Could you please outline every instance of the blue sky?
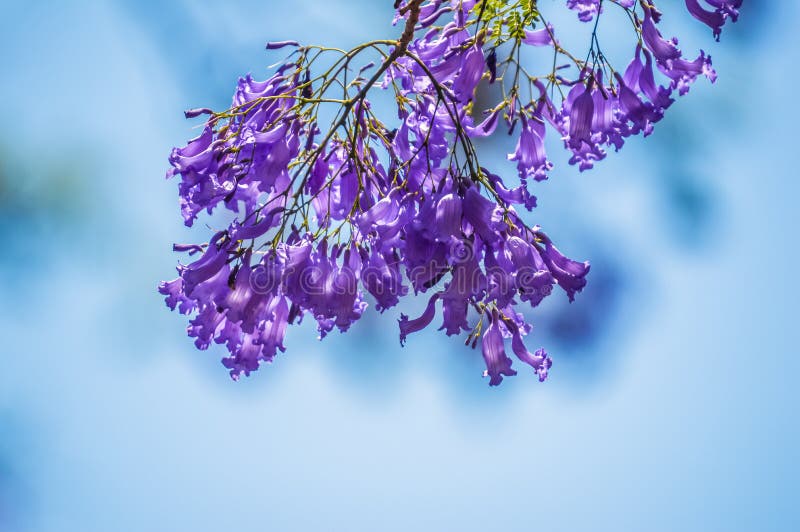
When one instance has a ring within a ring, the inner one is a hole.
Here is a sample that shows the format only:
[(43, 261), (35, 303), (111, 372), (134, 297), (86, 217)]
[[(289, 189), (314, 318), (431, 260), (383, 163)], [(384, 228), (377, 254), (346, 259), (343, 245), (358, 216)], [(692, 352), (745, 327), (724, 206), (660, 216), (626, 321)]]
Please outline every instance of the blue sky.
[[(594, 261), (589, 286), (573, 305), (558, 300), (542, 307), (534, 336), (555, 358), (551, 380), (542, 385), (523, 373), (492, 390), (480, 379), (481, 357), (435, 331), (421, 332), (400, 349), (394, 313), (366, 318), (349, 333), (317, 342), (311, 326), (291, 331), (286, 355), (250, 379), (233, 384), (219, 363), (220, 352), (196, 352), (183, 333), (184, 319), (165, 310), (154, 286), (173, 272), (172, 242), (192, 239), (180, 222), (174, 184), (163, 180), (169, 148), (195, 134), (182, 117), (183, 108), (226, 105), (238, 74), (262, 75), (274, 58), (263, 53), (264, 41), (289, 38), (346, 45), (395, 32), (386, 22), (389, 10), (373, 2), (303, 0), (296, 2), (105, 2), (7, 6), (0, 27), (0, 105), (7, 125), (0, 134), (0, 287), (0, 531), (275, 530), (791, 530), (800, 527), (794, 487), (798, 471), (796, 289), (792, 267), (798, 262), (795, 154), (797, 63), (797, 3), (782, 1), (772, 11), (746, 12), (718, 44), (687, 16), (672, 23), (685, 48), (710, 50), (721, 78), (715, 86), (700, 82), (647, 141), (635, 140), (592, 172), (581, 174), (561, 161), (551, 180), (541, 187), (536, 218), (571, 255)], [(486, 145), (501, 165), (505, 151)]]

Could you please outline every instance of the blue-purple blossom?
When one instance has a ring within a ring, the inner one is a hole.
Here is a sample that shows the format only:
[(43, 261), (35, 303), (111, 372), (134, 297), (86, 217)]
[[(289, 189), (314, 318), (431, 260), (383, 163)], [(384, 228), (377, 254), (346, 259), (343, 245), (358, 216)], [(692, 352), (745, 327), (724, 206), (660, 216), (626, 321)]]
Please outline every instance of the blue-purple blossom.
[(514, 153), (508, 156), (509, 160), (516, 161), (520, 179), (532, 179), (539, 181), (547, 179), (547, 172), (552, 169), (553, 165), (547, 158), (544, 142), (546, 132), (545, 123), (536, 117), (527, 120), (524, 115), (520, 117), (521, 127), (521, 133)]
[(567, 0), (567, 7), (578, 12), (578, 16), (581, 21), (586, 22), (592, 20), (595, 16), (601, 12), (602, 6), (602, 0)]
[[(191, 257), (177, 267), (178, 277), (158, 285), (168, 307), (190, 317), (187, 332), (199, 350), (224, 344), (223, 363), (235, 380), (251, 373), (286, 350), (287, 327), (307, 319), (315, 321), (319, 337), (352, 328), (371, 304), (383, 314), (413, 292), (427, 302), (416, 318), (399, 313), (400, 344), (432, 325), (449, 336), (464, 335), (466, 346), (480, 347), (491, 386), (516, 373), (506, 348), (544, 382), (553, 363), (545, 350), (528, 351), (523, 338), (532, 331), (531, 313), (556, 291), (571, 302), (586, 287), (590, 263), (567, 258), (538, 226), (530, 225), (519, 213), (534, 210), (538, 201), (531, 188), (554, 172), (545, 139), (560, 139), (580, 171), (587, 170), (634, 135), (649, 136), (672, 103), (700, 77), (716, 80), (710, 57), (702, 50), (695, 59), (684, 58), (675, 37), (665, 38), (658, 28), (662, 15), (651, 2), (624, 0), (566, 0), (566, 6), (597, 31), (599, 19), (617, 10), (619, 24), (632, 24), (642, 40), (630, 43), (634, 58), (626, 65), (612, 66), (593, 37), (588, 54), (567, 52), (555, 38), (556, 30), (545, 18), (545, 6), (523, 0), (509, 0), (506, 10), (493, 10), (474, 0), (398, 0), (394, 22), (404, 27), (397, 41), (378, 41), (346, 52), (289, 41), (269, 42), (265, 48), (290, 54), (263, 82), (249, 75), (238, 80), (230, 108), (219, 113), (203, 107), (186, 111), (185, 117), (203, 119), (201, 134), (170, 153), (168, 177), (177, 179), (181, 214), (188, 227), (224, 206), (230, 218), (203, 244), (176, 244), (173, 249)], [(724, 23), (738, 19), (741, 0), (686, 0), (686, 9), (719, 36)], [(476, 140), (495, 135), (498, 129), (511, 136), (505, 152), (515, 167), (506, 172), (482, 166)], [(555, 56), (551, 70), (532, 76), (507, 49), (524, 46), (549, 47)], [(380, 89), (397, 103), (394, 117), (381, 117), (369, 100)], [(496, 86), (502, 95), (487, 108), (476, 109), (483, 79)], [(380, 50), (372, 60), (359, 64), (361, 55)], [(322, 67), (319, 57), (332, 59)]]
[(685, 0), (687, 8), (692, 15), (694, 17), (710, 27), (713, 31), (714, 36), (718, 41), (720, 36), (722, 27), (729, 18), (734, 22), (738, 20), (739, 10), (742, 4), (742, 0)]

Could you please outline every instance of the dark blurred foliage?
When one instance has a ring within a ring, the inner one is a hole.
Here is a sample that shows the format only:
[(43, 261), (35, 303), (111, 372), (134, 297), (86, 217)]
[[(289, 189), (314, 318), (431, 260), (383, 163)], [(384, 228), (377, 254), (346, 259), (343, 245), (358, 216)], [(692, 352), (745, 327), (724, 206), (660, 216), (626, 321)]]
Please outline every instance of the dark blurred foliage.
[(613, 320), (620, 310), (625, 289), (622, 267), (609, 255), (596, 249), (592, 256), (591, 281), (572, 304), (564, 298), (559, 298), (550, 312), (542, 314), (537, 324), (547, 337), (551, 337), (557, 342), (560, 349), (566, 353), (589, 353), (594, 343), (600, 340), (604, 334), (609, 334)]
[[(651, 166), (659, 169), (653, 175), (664, 209), (665, 230), (670, 241), (685, 251), (699, 252), (709, 244), (720, 212), (714, 183), (719, 177), (702, 170), (705, 145), (703, 135), (691, 124), (699, 122), (702, 118), (688, 112), (686, 102), (678, 101), (670, 111), (670, 119), (657, 126), (655, 135), (649, 140), (647, 149), (658, 159), (658, 164)], [(740, 19), (734, 24), (726, 25), (720, 44), (709, 46), (709, 51), (713, 54), (724, 52), (728, 56), (745, 53), (765, 37), (767, 9), (765, 0), (748, 0), (744, 5)], [(706, 104), (718, 108), (724, 105), (724, 100), (714, 98)], [(730, 120), (725, 127), (742, 128), (741, 121)], [(734, 73), (722, 71), (721, 76), (732, 76)], [(691, 93), (688, 98), (696, 96)]]
[(652, 168), (658, 168), (649, 175), (656, 189), (656, 194), (664, 211), (664, 231), (669, 240), (685, 251), (699, 251), (704, 245), (708, 244), (714, 228), (718, 207), (713, 184), (717, 176), (705, 174), (700, 164), (704, 148), (702, 138), (692, 128), (685, 125), (693, 118), (688, 116), (684, 119), (665, 122), (650, 147), (657, 162)]
[(87, 163), (92, 157), (81, 157), (77, 154), (54, 162), (49, 157), (25, 162), (8, 147), (0, 146), (0, 237), (5, 243), (4, 250), (0, 255), (0, 269), (5, 270), (16, 264), (24, 271), (30, 269), (32, 263), (18, 264), (20, 256), (27, 258), (52, 251), (59, 242), (58, 236), (74, 230), (77, 226), (85, 223), (90, 202), (85, 179)]

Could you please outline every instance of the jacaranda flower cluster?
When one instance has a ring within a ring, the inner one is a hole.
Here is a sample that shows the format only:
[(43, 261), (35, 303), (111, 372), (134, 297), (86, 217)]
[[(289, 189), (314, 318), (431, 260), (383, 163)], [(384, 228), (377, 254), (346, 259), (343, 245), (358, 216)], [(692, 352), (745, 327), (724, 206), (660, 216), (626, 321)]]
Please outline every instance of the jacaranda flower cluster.
[[(171, 153), (169, 177), (178, 177), (181, 210), (187, 226), (220, 207), (230, 210), (232, 221), (201, 245), (174, 245), (176, 250), (197, 258), (178, 266), (179, 277), (158, 287), (169, 307), (191, 317), (187, 331), (199, 349), (223, 343), (229, 353), (222, 361), (236, 380), (283, 352), (286, 327), (308, 317), (316, 321), (320, 339), (334, 329), (346, 332), (372, 304), (381, 313), (411, 293), (426, 295), (427, 305), (421, 316), (399, 318), (400, 341), (433, 323), (448, 335), (464, 335), (466, 345), (481, 347), (490, 386), (515, 373), (506, 345), (544, 381), (552, 362), (545, 350), (529, 351), (522, 338), (532, 330), (523, 308), (537, 306), (558, 287), (571, 300), (584, 288), (590, 264), (567, 258), (540, 227), (528, 225), (519, 214), (536, 206), (532, 183), (546, 179), (553, 168), (545, 149), (545, 135), (555, 135), (571, 153), (570, 163), (585, 171), (604, 158), (609, 147), (619, 150), (629, 136), (650, 134), (678, 94), (685, 94), (697, 77), (717, 78), (707, 53), (686, 59), (674, 38), (665, 38), (657, 27), (663, 15), (647, 0), (565, 0), (591, 32), (585, 60), (563, 48), (536, 0), (409, 0), (395, 2), (395, 21), (405, 28), (398, 40), (375, 40), (348, 51), (287, 41), (268, 43), (267, 49), (289, 51), (289, 55), (267, 80), (240, 78), (229, 110), (187, 110), (187, 118), (206, 117), (202, 134)], [(509, 156), (519, 177), (511, 184), (480, 163), (473, 139), (492, 135), (499, 127), (514, 138)], [(598, 20), (609, 15), (616, 26), (632, 26), (632, 61), (617, 70), (599, 48)], [(738, 17), (741, 0), (685, 0), (689, 12), (719, 36), (723, 24)], [(533, 73), (520, 56), (529, 47), (553, 52), (545, 72)], [(486, 109), (475, 109), (479, 84), (498, 86), (498, 100)], [(380, 117), (373, 103), (390, 97), (397, 117)]]

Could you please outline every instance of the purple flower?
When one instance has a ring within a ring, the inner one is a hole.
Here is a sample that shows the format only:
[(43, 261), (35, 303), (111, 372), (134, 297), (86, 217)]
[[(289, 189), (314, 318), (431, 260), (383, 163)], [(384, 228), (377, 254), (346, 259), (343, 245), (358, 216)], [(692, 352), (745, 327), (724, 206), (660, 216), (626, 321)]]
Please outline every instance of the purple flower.
[(714, 37), (719, 41), (722, 27), (728, 18), (735, 22), (738, 18), (742, 0), (705, 0), (707, 4), (715, 9), (710, 11), (702, 7), (699, 0), (685, 0), (687, 8), (693, 17), (712, 28)]
[(530, 303), (531, 307), (537, 306), (543, 299), (551, 294), (555, 280), (552, 273), (545, 264), (536, 248), (521, 238), (515, 236), (508, 239), (506, 243), (503, 258), (507, 260), (507, 270), (513, 279), (521, 301)]
[(457, 97), (463, 102), (467, 102), (471, 100), (479, 81), (483, 75), (485, 66), (485, 60), (482, 48), (476, 45), (469, 48), (464, 55), (456, 76), (453, 82), (453, 90)]
[(497, 205), (480, 194), (475, 187), (470, 187), (466, 192), (464, 197), (463, 204), (464, 218), (469, 223), (476, 234), (479, 235), (484, 242), (492, 242), (497, 240), (502, 235), (498, 232), (502, 226), (502, 214), (500, 209)]
[(552, 361), (545, 350), (541, 348), (534, 353), (532, 353), (526, 348), (522, 339), (524, 332), (514, 320), (506, 319), (504, 322), (505, 327), (509, 330), (512, 336), (512, 350), (519, 359), (529, 365), (535, 370), (540, 382), (544, 382), (548, 376), (549, 370), (552, 366)]
[(670, 63), (669, 67), (662, 67), (662, 72), (672, 80), (670, 87), (673, 89), (677, 89), (680, 95), (684, 95), (689, 91), (691, 84), (695, 81), (698, 76), (703, 75), (713, 83), (717, 80), (717, 75), (712, 66), (711, 57), (706, 55), (702, 50), (700, 56), (693, 61), (688, 61), (681, 58)]
[(578, 11), (579, 20), (586, 22), (591, 20), (602, 11), (602, 0), (567, 0), (567, 8)]
[(645, 8), (645, 15), (642, 24), (642, 36), (646, 45), (660, 63), (668, 63), (669, 61), (681, 58), (681, 53), (678, 47), (678, 40), (674, 38), (665, 41), (655, 24), (654, 17), (654, 11), (650, 8)]
[[(643, 52), (646, 60), (645, 64), (641, 69), (638, 79), (636, 82), (637, 86), (663, 116), (664, 111), (675, 101), (670, 96), (671, 90), (656, 84), (653, 69), (653, 62), (651, 54), (646, 49)], [(635, 61), (639, 61), (638, 52)]]
[(536, 119), (526, 119), (523, 114), (521, 118), (521, 133), (514, 153), (507, 156), (510, 161), (517, 161), (517, 169), (521, 179), (527, 179), (532, 178), (537, 181), (547, 180), (547, 172), (552, 169), (553, 165), (547, 158), (544, 144), (545, 130), (544, 123)]
[(579, 149), (583, 143), (591, 143), (591, 128), (594, 112), (594, 102), (590, 90), (582, 84), (578, 84), (570, 93), (571, 101), (571, 105), (569, 113), (569, 138), (568, 143), (571, 148), (575, 149)]
[(570, 259), (561, 254), (548, 237), (542, 233), (538, 233), (538, 237), (544, 241), (546, 247), (541, 252), (541, 256), (560, 287), (566, 291), (570, 301), (573, 301), (576, 293), (581, 291), (586, 284), (585, 276), (589, 273), (590, 267), (589, 262), (578, 262)]
[(401, 314), (401, 317), (399, 321), (400, 333), (400, 342), (402, 346), (405, 342), (408, 334), (420, 331), (429, 325), (435, 316), (435, 305), (440, 296), (440, 293), (435, 293), (430, 298), (425, 310), (421, 316), (415, 319), (411, 320), (405, 314)]
[(455, 194), (450, 193), (443, 196), (436, 202), (435, 215), (431, 232), (435, 239), (439, 241), (449, 241), (451, 237), (460, 237), (462, 234), (462, 223), (463, 219), (462, 208), (462, 199)]
[(394, 254), (390, 254), (388, 258), (378, 251), (373, 249), (371, 253), (362, 248), (360, 252), (364, 267), (361, 273), (361, 281), (363, 286), (376, 300), (376, 309), (381, 312), (396, 305), (401, 297), (408, 293), (408, 288), (404, 286), (400, 266), (400, 262)]
[(533, 46), (550, 46), (554, 44), (554, 29), (552, 25), (548, 24), (545, 27), (537, 30), (524, 30), (525, 37), (522, 40), (523, 43)]
[(491, 312), (490, 324), (483, 336), (482, 341), (482, 353), (487, 368), (484, 373), (484, 376), (490, 376), (489, 386), (498, 386), (502, 381), (504, 376), (512, 376), (516, 375), (516, 371), (511, 368), (512, 362), (505, 352), (503, 337), (500, 327), (500, 319), (496, 310)]

